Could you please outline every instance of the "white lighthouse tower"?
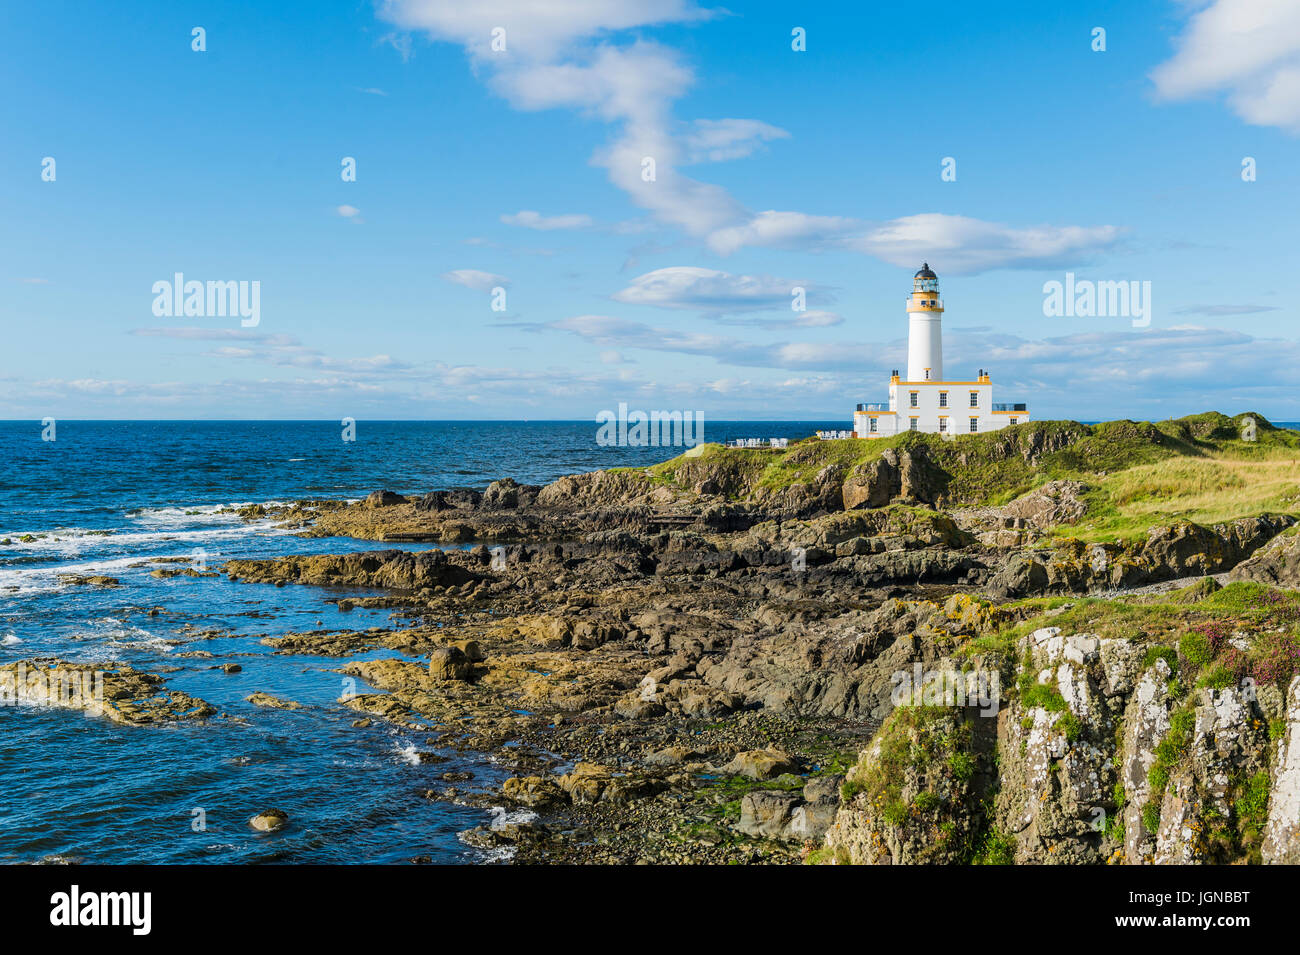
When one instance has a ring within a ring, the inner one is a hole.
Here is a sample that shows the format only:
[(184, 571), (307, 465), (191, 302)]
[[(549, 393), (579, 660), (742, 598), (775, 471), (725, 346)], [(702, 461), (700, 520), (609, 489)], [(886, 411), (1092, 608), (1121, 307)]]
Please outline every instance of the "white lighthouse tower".
[(913, 289), (906, 303), (909, 327), (907, 377), (903, 378), (896, 369), (891, 375), (888, 402), (858, 404), (854, 418), (854, 434), (861, 438), (887, 437), (909, 430), (949, 435), (974, 434), (1016, 425), (1030, 420), (1026, 403), (993, 403), (991, 375), (982, 368), (973, 379), (945, 380), (942, 347), (942, 318), (944, 310), (936, 274), (926, 262), (914, 276)]
[(942, 348), (942, 316), (944, 309), (939, 294), (937, 275), (926, 264), (914, 275), (914, 289), (905, 304), (909, 317), (908, 381), (943, 381)]

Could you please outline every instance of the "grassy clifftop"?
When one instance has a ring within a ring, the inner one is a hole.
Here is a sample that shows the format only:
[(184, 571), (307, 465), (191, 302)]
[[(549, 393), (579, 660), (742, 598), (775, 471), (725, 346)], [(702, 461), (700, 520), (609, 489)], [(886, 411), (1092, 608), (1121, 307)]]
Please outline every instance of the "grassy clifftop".
[[(1123, 420), (1087, 425), (1072, 421), (1034, 421), (987, 434), (950, 436), (910, 433), (879, 440), (800, 441), (783, 450), (731, 449), (711, 444), (648, 469), (655, 483), (689, 490), (707, 481), (732, 499), (749, 499), (799, 483), (812, 484), (830, 468), (841, 478), (866, 469), (889, 450), (923, 454), (946, 477), (943, 506), (999, 505), (1046, 482), (1068, 478), (1087, 484), (1088, 514), (1070, 534), (1088, 540), (1115, 539), (1139, 534), (1154, 523), (1182, 518), (1202, 523), (1214, 523), (1267, 512), (1300, 513), (1300, 433), (1275, 427), (1261, 415), (1244, 413), (1231, 417), (1213, 411), (1201, 414), (1154, 423)], [(1255, 419), (1255, 441), (1241, 439), (1247, 417)]]

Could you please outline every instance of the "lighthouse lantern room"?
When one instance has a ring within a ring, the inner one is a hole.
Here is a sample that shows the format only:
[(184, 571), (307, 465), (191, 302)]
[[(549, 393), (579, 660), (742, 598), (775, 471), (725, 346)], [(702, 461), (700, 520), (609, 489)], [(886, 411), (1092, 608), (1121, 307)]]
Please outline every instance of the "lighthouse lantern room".
[(907, 430), (951, 435), (980, 433), (1026, 422), (1030, 417), (1025, 403), (993, 403), (991, 375), (982, 368), (972, 380), (944, 380), (942, 348), (942, 318), (944, 307), (940, 294), (937, 276), (926, 263), (915, 275), (913, 289), (905, 304), (909, 320), (907, 376), (904, 380), (897, 369), (891, 373), (888, 402), (858, 404), (854, 418), (854, 433), (861, 438), (887, 437)]

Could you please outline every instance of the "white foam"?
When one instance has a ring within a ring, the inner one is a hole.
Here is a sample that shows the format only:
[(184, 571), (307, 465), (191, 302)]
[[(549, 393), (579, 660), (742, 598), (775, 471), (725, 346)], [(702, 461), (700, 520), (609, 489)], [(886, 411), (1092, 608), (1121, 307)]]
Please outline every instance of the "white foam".
[(494, 831), (498, 831), (511, 824), (528, 824), (538, 819), (538, 814), (529, 810), (523, 809), (511, 811), (502, 806), (492, 806), (488, 811), (493, 817), (488, 827)]
[[(126, 512), (125, 516), (130, 523), (125, 528), (109, 529), (105, 528), (61, 527), (55, 529), (0, 531), (0, 539), (9, 538), (10, 544), (5, 547), (24, 553), (49, 553), (59, 556), (75, 556), (87, 550), (106, 547), (137, 547), (163, 541), (197, 542), (262, 533), (278, 533), (274, 519), (247, 521), (234, 511), (255, 502), (233, 502), (228, 504), (142, 508)], [(263, 507), (283, 506), (283, 501), (265, 501)], [(33, 536), (34, 540), (22, 541), (23, 536)]]
[(129, 625), (125, 621), (110, 617), (87, 621), (92, 628), (92, 636), (122, 647), (145, 649), (166, 653), (171, 653), (175, 647), (165, 639), (142, 628)]

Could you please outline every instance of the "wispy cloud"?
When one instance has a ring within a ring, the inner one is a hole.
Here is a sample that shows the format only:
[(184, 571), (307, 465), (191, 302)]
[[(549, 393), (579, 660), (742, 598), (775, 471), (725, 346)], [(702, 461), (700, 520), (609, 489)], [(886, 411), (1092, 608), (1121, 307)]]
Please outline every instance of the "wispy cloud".
[(502, 223), (543, 231), (586, 228), (593, 224), (590, 216), (579, 214), (544, 216), (534, 210), (521, 210), (514, 214), (504, 214), (499, 218)]
[(789, 138), (790, 132), (760, 121), (749, 119), (722, 119), (718, 120), (696, 119), (683, 139), (686, 150), (685, 163), (718, 162), (747, 157), (762, 148), (763, 144), (773, 140)]
[(1174, 314), (1184, 315), (1225, 316), (1252, 314), (1278, 310), (1278, 306), (1243, 304), (1220, 304), (1216, 305), (1202, 304), (1195, 304), (1182, 307), (1174, 310)]
[(460, 269), (443, 273), (441, 277), (449, 282), (461, 285), (479, 291), (489, 291), (495, 287), (507, 287), (511, 281), (504, 276), (493, 273), (471, 269)]
[[(677, 228), (724, 256), (748, 247), (852, 250), (895, 264), (928, 256), (949, 273), (1071, 264), (1112, 245), (1120, 231), (1115, 226), (1013, 226), (933, 213), (872, 224), (849, 217), (774, 210), (753, 213), (724, 188), (683, 175), (681, 168), (702, 162), (740, 158), (789, 133), (756, 119), (730, 118), (675, 122), (671, 107), (691, 88), (695, 76), (676, 51), (643, 39), (615, 46), (607, 37), (630, 28), (670, 23), (695, 23), (718, 15), (684, 0), (600, 0), (579, 4), (539, 4), (522, 0), (499, 0), (465, 9), (437, 0), (387, 0), (379, 14), (399, 27), (463, 45), (492, 88), (518, 110), (575, 109), (614, 125), (613, 140), (593, 156), (593, 163), (605, 169), (610, 181), (661, 224)], [(493, 27), (504, 27), (508, 51), (494, 54), (491, 49)]]
[(1180, 100), (1219, 93), (1225, 94), (1234, 113), (1251, 125), (1273, 126), (1300, 134), (1300, 5), (1293, 0), (1215, 0), (1192, 13), (1184, 31), (1175, 42), (1176, 54), (1150, 73), (1160, 100)]
[(661, 308), (690, 310), (713, 314), (782, 308), (791, 309), (794, 289), (800, 288), (829, 300), (828, 296), (807, 281), (765, 276), (739, 275), (717, 270), (686, 266), (676, 266), (656, 270), (634, 278), (628, 286), (612, 295), (613, 300), (626, 304), (655, 306)]
[(739, 316), (727, 316), (718, 318), (719, 323), (727, 325), (757, 327), (771, 330), (778, 329), (820, 328), (839, 326), (845, 322), (844, 317), (838, 313), (826, 310), (807, 310), (800, 312), (793, 312), (787, 317)]
[[(754, 415), (757, 397), (762, 414), (849, 413), (854, 401), (883, 400), (889, 369), (899, 364), (907, 348), (904, 338), (872, 342), (801, 343), (755, 346), (726, 336), (674, 331), (605, 316), (576, 316), (540, 329), (571, 334), (595, 347), (600, 360), (575, 369), (551, 367), (532, 369), (434, 362), (411, 366), (384, 355), (336, 360), (283, 336), (261, 336), (249, 330), (139, 329), (137, 335), (211, 342), (213, 360), (255, 367), (259, 361), (282, 368), (282, 373), (144, 382), (92, 376), (36, 379), (0, 377), (0, 400), (17, 415), (57, 413), (60, 406), (84, 407), (88, 397), (101, 416), (267, 417), (269, 412), (319, 417), (323, 408), (342, 408), (341, 413), (426, 416), (432, 407), (450, 415), (518, 415), (520, 407), (555, 416), (585, 415), (620, 399)], [(953, 328), (945, 337), (948, 366), (957, 369), (991, 368), (1000, 400), (1028, 400), (1035, 417), (1059, 416), (1158, 418), (1199, 409), (1271, 412), (1285, 420), (1300, 419), (1300, 342), (1196, 326), (1161, 329), (1086, 331), (1033, 340), (984, 328)], [(684, 356), (676, 374), (638, 365), (625, 351), (629, 349), (660, 350)], [(718, 374), (701, 370), (700, 359), (718, 366)]]
[(305, 346), (296, 338), (282, 334), (268, 335), (245, 329), (186, 327), (134, 328), (129, 334), (139, 337), (221, 343), (203, 353), (209, 357), (255, 361), (277, 366), (350, 373), (361, 377), (392, 376), (415, 373), (417, 366), (382, 355), (342, 358), (333, 358), (316, 349)]

